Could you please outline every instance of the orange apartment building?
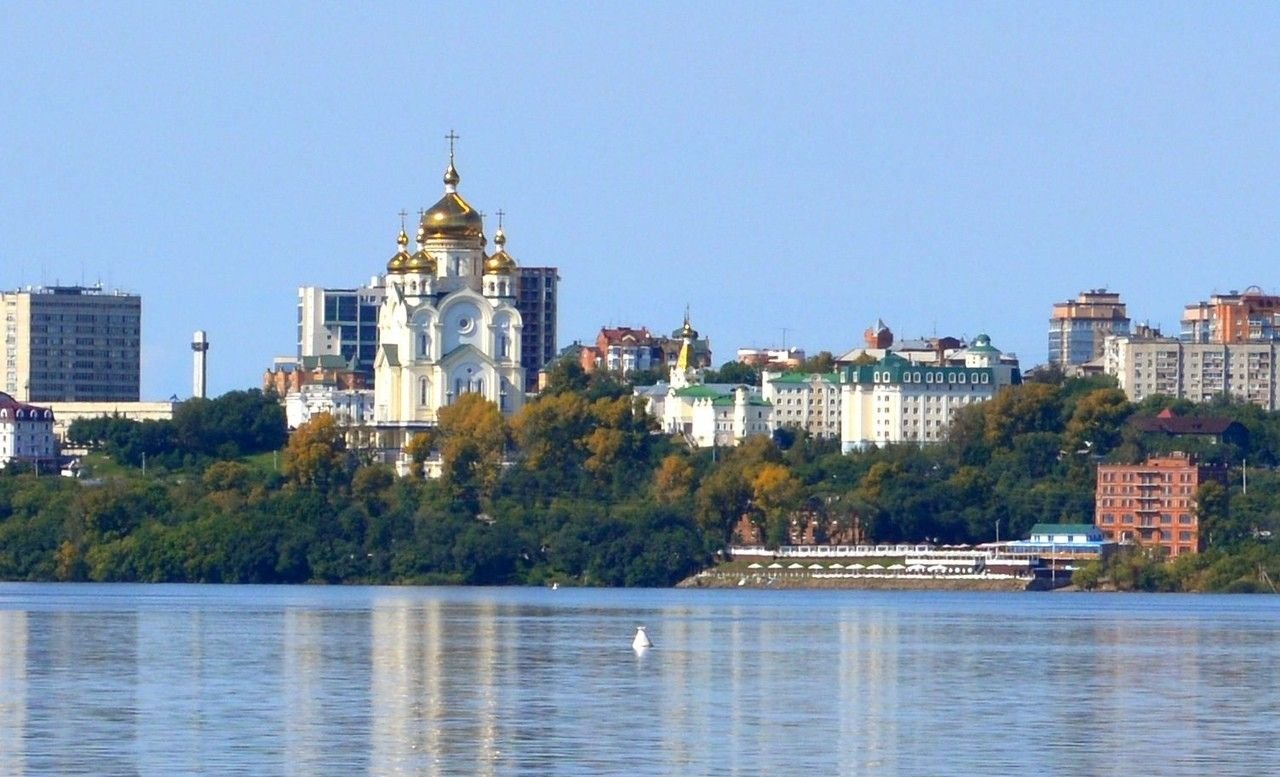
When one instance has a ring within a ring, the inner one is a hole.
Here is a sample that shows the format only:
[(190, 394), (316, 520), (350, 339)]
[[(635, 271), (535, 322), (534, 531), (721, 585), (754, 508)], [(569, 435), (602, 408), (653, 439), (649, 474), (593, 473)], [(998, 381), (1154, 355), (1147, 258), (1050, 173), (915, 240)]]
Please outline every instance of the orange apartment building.
[(1145, 463), (1129, 465), (1098, 464), (1094, 521), (1107, 541), (1164, 547), (1171, 556), (1199, 552), (1202, 548), (1200, 528), (1196, 508), (1196, 493), (1200, 485), (1209, 480), (1225, 480), (1224, 468), (1197, 463), (1194, 457), (1184, 453), (1175, 453), (1170, 455), (1150, 458)]
[(1280, 296), (1265, 294), (1258, 286), (1251, 286), (1243, 292), (1232, 291), (1226, 294), (1215, 294), (1207, 301), (1202, 301), (1185, 307), (1181, 322), (1183, 341), (1198, 343), (1232, 344), (1280, 339)]

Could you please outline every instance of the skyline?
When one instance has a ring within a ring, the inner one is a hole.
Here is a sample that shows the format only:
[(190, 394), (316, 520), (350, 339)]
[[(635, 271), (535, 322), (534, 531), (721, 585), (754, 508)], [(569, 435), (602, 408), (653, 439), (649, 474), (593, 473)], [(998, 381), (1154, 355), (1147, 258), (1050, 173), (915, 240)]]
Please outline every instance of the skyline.
[(1100, 286), (1121, 294), (1131, 318), (1175, 333), (1182, 305), (1255, 284), (1274, 294), (1280, 159), (1274, 142), (1280, 105), (1279, 11), (1263, 4), (1212, 8), (1139, 4), (1117, 8), (915, 5), (789, 9), (659, 5), (636, 8), (470, 6), (430, 9), (380, 3), (372, 13), (337, 6), (183, 7), (131, 2), (94, 15), (57, 3), (11, 7), (0, 35), (0, 100), (0, 236), (0, 287), (98, 282), (143, 296), (143, 399), (190, 395), (192, 331), (209, 331), (209, 394), (258, 385), (273, 356), (293, 354), (298, 286), (355, 287), (381, 271), (394, 250), (401, 209), (413, 213), (440, 197), (450, 131), (458, 132), (459, 192), (484, 213), (490, 241), (502, 208), (509, 252), (523, 266), (556, 266), (561, 271), (559, 345), (592, 340), (602, 325), (645, 326), (664, 333), (678, 327), (688, 304), (695, 327), (711, 340), (717, 366), (743, 347), (795, 347), (838, 354), (861, 343), (863, 329), (882, 318), (899, 338), (986, 333), (1027, 368), (1045, 362), (1051, 305)]

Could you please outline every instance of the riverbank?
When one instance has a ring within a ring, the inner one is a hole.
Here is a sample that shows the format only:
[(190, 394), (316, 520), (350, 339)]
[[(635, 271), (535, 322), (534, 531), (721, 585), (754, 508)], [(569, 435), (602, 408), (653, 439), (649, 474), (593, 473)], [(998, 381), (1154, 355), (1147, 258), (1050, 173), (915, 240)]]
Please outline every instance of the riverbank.
[(1026, 579), (1009, 578), (953, 577), (943, 578), (900, 576), (818, 577), (812, 575), (795, 573), (772, 575), (706, 571), (682, 580), (676, 588), (832, 589), (873, 590), (945, 590), (968, 591), (1020, 591), (1033, 590)]

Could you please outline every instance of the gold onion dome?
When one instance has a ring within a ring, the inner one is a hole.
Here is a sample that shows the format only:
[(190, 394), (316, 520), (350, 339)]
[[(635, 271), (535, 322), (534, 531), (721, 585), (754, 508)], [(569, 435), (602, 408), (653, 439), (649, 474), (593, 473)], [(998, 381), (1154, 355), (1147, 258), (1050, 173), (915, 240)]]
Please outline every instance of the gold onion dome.
[(435, 274), (437, 265), (435, 258), (423, 249), (419, 249), (408, 261), (406, 267), (406, 272), (426, 274)]
[(420, 223), (420, 235), (424, 238), (477, 238), (483, 235), (483, 221), (478, 211), (473, 208), (456, 192), (455, 188), (460, 179), (456, 169), (451, 161), (444, 175), (446, 190), (444, 196), (434, 205), (423, 213)]
[(517, 265), (514, 260), (505, 250), (506, 237), (500, 226), (495, 235), (494, 241), (499, 250), (487, 259), (484, 266), (486, 274), (498, 274), (507, 275), (512, 274)]
[(408, 237), (402, 227), (397, 238), (397, 243), (399, 248), (395, 255), (388, 261), (387, 268), (387, 272), (395, 274), (405, 272), (411, 258), (406, 249), (408, 242)]

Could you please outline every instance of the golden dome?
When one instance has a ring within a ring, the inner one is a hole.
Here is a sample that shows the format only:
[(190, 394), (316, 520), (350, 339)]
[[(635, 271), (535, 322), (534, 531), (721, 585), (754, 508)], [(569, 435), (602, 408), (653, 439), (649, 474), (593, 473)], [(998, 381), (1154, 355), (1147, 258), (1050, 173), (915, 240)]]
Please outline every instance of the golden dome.
[(402, 228), (397, 238), (397, 242), (399, 249), (393, 257), (388, 261), (387, 268), (388, 273), (396, 274), (405, 272), (408, 264), (411, 258), (405, 247), (407, 246), (408, 241), (408, 237), (403, 228)]
[(508, 275), (512, 273), (516, 267), (516, 263), (508, 253), (500, 250), (496, 253), (487, 259), (484, 266), (486, 274), (497, 274)]
[(437, 266), (436, 259), (431, 255), (427, 253), (424, 249), (419, 249), (412, 257), (408, 259), (406, 266), (406, 272), (426, 274), (435, 274)]
[(423, 214), (420, 224), (420, 234), (424, 239), (439, 238), (477, 238), (483, 234), (483, 223), (480, 214), (455, 192), (449, 191), (440, 200)]
[(504, 231), (499, 227), (495, 235), (494, 241), (499, 250), (487, 259), (484, 265), (485, 273), (508, 275), (513, 273), (517, 266), (514, 260), (504, 249), (506, 240)]

